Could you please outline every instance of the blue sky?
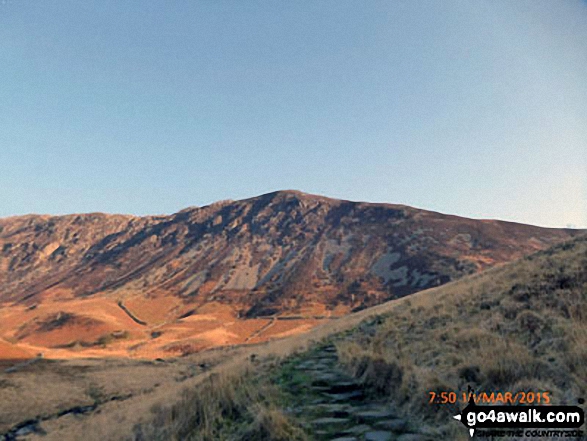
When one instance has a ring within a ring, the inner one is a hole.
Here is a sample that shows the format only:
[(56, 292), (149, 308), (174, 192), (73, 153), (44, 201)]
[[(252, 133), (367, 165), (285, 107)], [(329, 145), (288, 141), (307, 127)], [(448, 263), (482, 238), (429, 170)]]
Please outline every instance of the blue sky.
[(5, 0), (0, 3), (0, 216), (29, 213), (114, 212), (141, 214), (172, 213), (187, 206), (202, 205), (221, 199), (239, 199), (279, 189), (295, 189), (344, 199), (399, 203), (471, 217), (496, 218), (548, 226), (587, 225), (587, 3), (578, 1), (325, 1), (135, 1)]

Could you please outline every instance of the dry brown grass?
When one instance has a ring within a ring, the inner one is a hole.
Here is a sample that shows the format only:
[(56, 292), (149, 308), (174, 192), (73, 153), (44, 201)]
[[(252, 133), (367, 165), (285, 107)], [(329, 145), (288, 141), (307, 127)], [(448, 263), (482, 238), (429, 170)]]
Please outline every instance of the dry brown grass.
[(304, 432), (298, 428), (294, 421), (279, 408), (280, 392), (278, 388), (269, 384), (265, 379), (255, 374), (252, 364), (247, 364), (209, 376), (197, 389), (185, 390), (181, 400), (170, 407), (157, 407), (152, 410), (154, 417), (150, 423), (136, 426), (134, 440), (180, 440), (209, 441), (222, 439), (282, 441), (306, 440)]
[[(277, 338), (303, 333), (327, 320), (318, 320), (311, 317), (305, 319), (277, 321), (263, 332), (256, 334), (265, 325), (270, 323), (270, 319), (243, 319), (236, 316), (233, 308), (213, 302), (207, 304), (197, 312), (181, 320), (171, 318), (167, 321), (162, 320), (170, 314), (169, 309), (174, 303), (170, 298), (149, 299), (135, 298), (128, 301), (122, 310), (115, 298), (89, 298), (62, 300), (48, 297), (32, 309), (20, 304), (0, 304), (0, 359), (32, 358), (38, 353), (43, 353), (45, 358), (61, 360), (75, 358), (165, 358), (185, 355), (216, 347), (262, 342)], [(125, 311), (141, 321), (142, 325), (133, 320)], [(143, 311), (145, 305), (151, 305)]]

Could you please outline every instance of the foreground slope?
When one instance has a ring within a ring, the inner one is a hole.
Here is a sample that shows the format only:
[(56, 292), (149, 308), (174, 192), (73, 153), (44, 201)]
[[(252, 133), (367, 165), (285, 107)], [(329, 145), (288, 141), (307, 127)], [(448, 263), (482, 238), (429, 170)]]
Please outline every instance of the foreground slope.
[(153, 357), (185, 353), (213, 346), (254, 342), (305, 331), (324, 320), (437, 285), (544, 248), (575, 235), (578, 230), (550, 229), (498, 221), (472, 220), (403, 206), (343, 201), (286, 190), (240, 201), (226, 201), (199, 208), (190, 208), (173, 215), (140, 217), (97, 214), (61, 216), (28, 216), (0, 219), (0, 337), (24, 354), (41, 352), (50, 357), (117, 355)]

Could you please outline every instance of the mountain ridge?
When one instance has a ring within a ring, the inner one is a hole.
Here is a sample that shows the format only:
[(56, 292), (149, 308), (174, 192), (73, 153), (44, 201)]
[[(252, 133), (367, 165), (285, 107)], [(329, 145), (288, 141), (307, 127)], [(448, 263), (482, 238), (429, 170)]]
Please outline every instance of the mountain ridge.
[(21, 218), (58, 218), (74, 216), (109, 216), (135, 218), (162, 218), (176, 215), (186, 212), (224, 205), (229, 203), (249, 201), (264, 197), (272, 196), (287, 195), (299, 196), (307, 198), (320, 199), (338, 202), (346, 202), (356, 204), (366, 204), (374, 206), (393, 207), (405, 207), (420, 211), (456, 218), (485, 222), (500, 222), (535, 227), (544, 229), (576, 231), (587, 231), (587, 228), (575, 227), (559, 227), (545, 226), (521, 222), (495, 218), (475, 217), (470, 217), (463, 215), (446, 213), (442, 211), (432, 210), (407, 204), (403, 204), (386, 202), (378, 202), (360, 201), (352, 199), (341, 199), (318, 194), (304, 192), (300, 190), (290, 189), (286, 190), (277, 190), (255, 196), (248, 197), (240, 199), (223, 199), (199, 206), (198, 205), (188, 206), (172, 213), (146, 214), (141, 215), (137, 214), (99, 211), (67, 213), (63, 214), (35, 213), (30, 213), (4, 216), (0, 216), (0, 222), (13, 220)]
[[(272, 335), (281, 335), (318, 318), (338, 316), (447, 282), (542, 249), (580, 234), (583, 230), (553, 229), (495, 220), (476, 220), (419, 209), (403, 205), (346, 201), (292, 191), (279, 191), (237, 201), (222, 201), (201, 207), (190, 207), (171, 215), (151, 216), (112, 215), (96, 213), (55, 216), (25, 216), (0, 219), (0, 305), (11, 306), (28, 332), (19, 332), (12, 326), (0, 327), (0, 336), (16, 342), (41, 341), (28, 336), (40, 333), (56, 335), (58, 324), (74, 329), (95, 327), (101, 333), (119, 334), (127, 328), (138, 334), (168, 326), (167, 334), (194, 343), (196, 336), (188, 337), (188, 322), (212, 315), (218, 323), (249, 324), (266, 317), (298, 317), (303, 321), (271, 327)], [(238, 342), (257, 334), (258, 329), (223, 331), (221, 339), (214, 333), (214, 342)], [(73, 331), (51, 341), (53, 346), (71, 344)]]

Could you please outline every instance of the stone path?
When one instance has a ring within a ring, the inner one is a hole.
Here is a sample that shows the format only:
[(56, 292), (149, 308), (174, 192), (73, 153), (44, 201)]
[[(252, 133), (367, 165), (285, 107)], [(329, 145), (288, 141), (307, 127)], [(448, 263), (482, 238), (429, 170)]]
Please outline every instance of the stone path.
[(350, 376), (339, 366), (335, 345), (328, 345), (294, 360), (287, 366), (284, 382), (286, 389), (296, 401), (288, 410), (299, 418), (307, 432), (317, 440), (342, 441), (388, 441), (395, 440), (404, 441), (429, 440), (430, 438), (417, 432), (406, 420), (399, 417), (390, 404), (371, 396)]

